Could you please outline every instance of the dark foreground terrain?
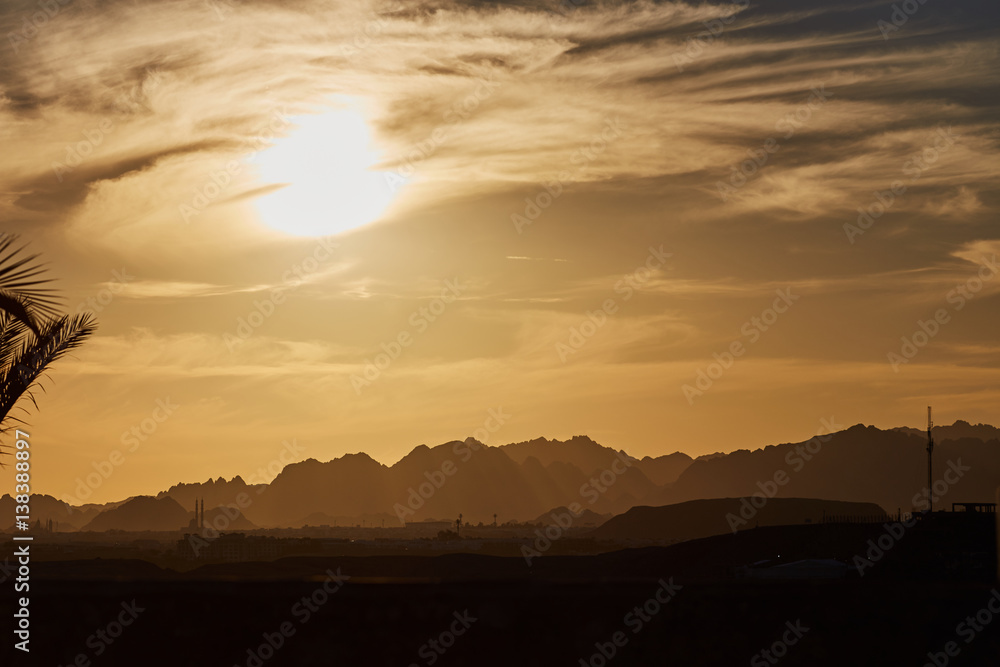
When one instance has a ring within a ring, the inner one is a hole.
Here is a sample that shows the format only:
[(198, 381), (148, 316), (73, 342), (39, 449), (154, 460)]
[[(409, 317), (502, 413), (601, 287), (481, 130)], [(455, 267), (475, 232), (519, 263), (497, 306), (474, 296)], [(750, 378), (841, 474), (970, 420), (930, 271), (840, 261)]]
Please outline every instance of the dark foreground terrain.
[[(853, 568), (841, 579), (750, 579), (740, 564), (833, 556), (846, 563), (884, 532), (882, 525), (811, 526), (762, 529), (679, 544), (586, 556), (551, 556), (535, 559), (530, 569), (524, 559), (461, 554), (433, 557), (303, 557), (267, 563), (209, 564), (182, 574), (144, 562), (108, 560), (41, 562), (33, 567), (31, 656), (14, 655), (8, 634), (3, 665), (295, 665), (595, 665), (976, 665), (1000, 665), (1000, 599), (993, 571), (982, 564), (996, 562), (993, 533), (954, 548), (954, 536), (915, 530), (902, 538), (861, 576)], [(10, 588), (4, 584), (4, 608), (10, 609)]]

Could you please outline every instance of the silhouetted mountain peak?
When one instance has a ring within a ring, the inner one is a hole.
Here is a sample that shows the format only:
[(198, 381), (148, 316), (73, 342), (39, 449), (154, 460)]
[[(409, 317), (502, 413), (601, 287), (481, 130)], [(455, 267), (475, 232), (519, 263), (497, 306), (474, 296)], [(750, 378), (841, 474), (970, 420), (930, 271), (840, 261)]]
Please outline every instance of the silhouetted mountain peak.
[[(783, 471), (786, 480), (774, 489), (778, 497), (819, 497), (844, 501), (875, 502), (888, 509), (915, 507), (914, 494), (925, 480), (924, 433), (916, 429), (881, 430), (872, 425), (856, 424), (831, 436), (692, 458), (680, 452), (640, 460), (579, 434), (565, 441), (543, 438), (490, 447), (471, 438), (431, 446), (419, 445), (390, 467), (363, 453), (353, 453), (325, 462), (312, 458), (286, 465), (270, 484), (247, 485), (241, 477), (210, 479), (202, 484), (179, 484), (157, 496), (180, 502), (180, 508), (150, 505), (150, 497), (115, 504), (87, 506), (72, 510), (76, 527), (124, 505), (124, 514), (101, 518), (93, 529), (129, 525), (148, 530), (151, 516), (162, 515), (158, 525), (169, 526), (178, 508), (187, 518), (197, 501), (204, 501), (208, 508), (232, 504), (240, 494), (252, 489), (254, 501), (246, 510), (248, 521), (260, 526), (287, 526), (301, 518), (345, 520), (351, 517), (390, 517), (416, 523), (432, 516), (490, 517), (495, 513), (521, 521), (537, 517), (547, 508), (567, 506), (585, 496), (596, 513), (621, 513), (638, 504), (663, 505), (701, 498), (751, 497)], [(938, 467), (959, 458), (972, 468), (949, 495), (962, 500), (992, 500), (1000, 470), (996, 440), (981, 440), (999, 431), (991, 426), (958, 420), (950, 426), (936, 427), (935, 436), (940, 444)], [(52, 503), (52, 512), (66, 511)]]
[[(964, 420), (956, 420), (952, 425), (934, 425), (932, 433), (937, 441), (956, 440), (964, 438), (970, 438), (983, 441), (1000, 440), (1000, 429), (988, 424), (979, 423), (974, 425)], [(891, 430), (921, 437), (926, 436), (926, 429), (907, 427), (898, 427)]]
[(335, 461), (340, 461), (354, 465), (367, 466), (372, 465), (380, 467), (384, 465), (377, 461), (365, 452), (358, 452), (346, 454)]
[(81, 529), (87, 531), (125, 530), (130, 531), (168, 531), (179, 530), (188, 523), (193, 513), (187, 511), (171, 497), (137, 496), (114, 508), (103, 511)]

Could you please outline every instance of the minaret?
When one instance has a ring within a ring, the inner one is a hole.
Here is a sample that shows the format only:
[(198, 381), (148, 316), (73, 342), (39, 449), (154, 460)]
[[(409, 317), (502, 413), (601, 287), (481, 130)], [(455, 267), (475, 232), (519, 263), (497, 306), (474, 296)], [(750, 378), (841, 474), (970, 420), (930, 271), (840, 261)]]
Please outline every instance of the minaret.
[(201, 499), (201, 500), (200, 527), (200, 528), (204, 528), (204, 519), (205, 511), (204, 502), (204, 498)]

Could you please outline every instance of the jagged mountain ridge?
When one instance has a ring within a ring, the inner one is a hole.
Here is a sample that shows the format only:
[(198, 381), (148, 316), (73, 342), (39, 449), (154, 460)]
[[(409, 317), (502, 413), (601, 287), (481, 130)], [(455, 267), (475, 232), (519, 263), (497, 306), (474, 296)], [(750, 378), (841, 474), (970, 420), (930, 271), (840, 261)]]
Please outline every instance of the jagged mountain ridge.
[[(789, 479), (774, 489), (777, 497), (798, 497), (876, 503), (891, 512), (914, 509), (912, 499), (925, 485), (925, 435), (915, 429), (880, 429), (858, 425), (826, 437), (808, 461), (795, 451), (808, 443), (789, 443), (695, 459), (680, 453), (640, 460), (579, 435), (567, 441), (539, 439), (491, 448), (471, 439), (430, 447), (419, 445), (391, 467), (360, 452), (324, 462), (311, 459), (287, 465), (269, 485), (248, 485), (240, 478), (175, 485), (157, 497), (175, 499), (186, 511), (194, 506), (194, 497), (205, 497), (207, 510), (219, 505), (234, 505), (241, 494), (250, 503), (242, 510), (248, 520), (261, 527), (295, 526), (322, 517), (401, 517), (409, 523), (464, 515), (466, 521), (491, 523), (495, 512), (501, 521), (531, 521), (553, 508), (575, 503), (600, 515), (619, 514), (639, 505), (665, 505), (705, 498), (728, 498), (752, 495), (782, 470)], [(951, 460), (969, 468), (937, 504), (938, 509), (955, 501), (992, 501), (1000, 478), (1000, 440), (984, 439), (997, 429), (980, 425), (972, 427), (982, 438), (948, 439), (943, 431), (935, 451), (936, 470), (943, 475)], [(967, 422), (956, 422), (952, 433), (966, 433)]]
[[(519, 450), (526, 455), (518, 462), (502, 447), (490, 447), (472, 440), (450, 442), (433, 448), (419, 446), (391, 467), (380, 464), (364, 454), (348, 455), (323, 464), (312, 459), (287, 466), (246, 511), (248, 518), (261, 525), (276, 525), (283, 517), (300, 516), (314, 512), (345, 516), (388, 513), (409, 522), (463, 513), (471, 521), (491, 522), (494, 512), (504, 521), (532, 519), (550, 508), (572, 502), (584, 504), (598, 513), (616, 513), (659, 488), (642, 473), (634, 460), (585, 438), (572, 441), (571, 448), (589, 448), (586, 467), (596, 464), (598, 468), (585, 474), (578, 465), (560, 459), (564, 454), (552, 453), (547, 466), (526, 447)], [(584, 497), (579, 489), (592, 477), (610, 469), (616, 459), (621, 470), (605, 493)], [(308, 506), (309, 512), (301, 513), (302, 506)]]

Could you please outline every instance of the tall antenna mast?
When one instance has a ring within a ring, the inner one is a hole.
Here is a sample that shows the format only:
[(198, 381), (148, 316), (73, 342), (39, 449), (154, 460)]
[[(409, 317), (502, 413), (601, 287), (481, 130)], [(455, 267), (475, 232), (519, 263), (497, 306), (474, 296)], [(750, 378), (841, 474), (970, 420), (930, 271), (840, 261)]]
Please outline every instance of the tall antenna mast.
[(927, 449), (927, 471), (928, 479), (927, 486), (928, 492), (929, 512), (933, 512), (933, 502), (932, 455), (934, 444), (932, 433), (933, 424), (932, 417), (932, 411), (931, 406), (928, 406), (928, 417), (927, 436), (928, 440)]

